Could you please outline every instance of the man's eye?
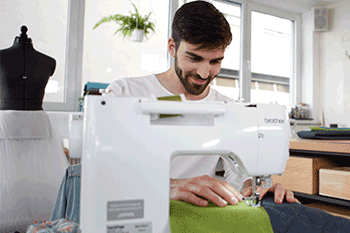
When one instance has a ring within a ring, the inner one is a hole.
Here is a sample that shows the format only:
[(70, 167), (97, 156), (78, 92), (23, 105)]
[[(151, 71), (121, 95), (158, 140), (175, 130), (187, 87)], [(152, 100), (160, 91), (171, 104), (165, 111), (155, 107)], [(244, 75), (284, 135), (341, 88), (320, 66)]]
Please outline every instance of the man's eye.
[(212, 61), (209, 63), (214, 64), (220, 64), (221, 62), (221, 60), (215, 60), (217, 61)]
[(192, 61), (200, 61), (200, 59), (195, 57), (190, 57), (188, 58)]

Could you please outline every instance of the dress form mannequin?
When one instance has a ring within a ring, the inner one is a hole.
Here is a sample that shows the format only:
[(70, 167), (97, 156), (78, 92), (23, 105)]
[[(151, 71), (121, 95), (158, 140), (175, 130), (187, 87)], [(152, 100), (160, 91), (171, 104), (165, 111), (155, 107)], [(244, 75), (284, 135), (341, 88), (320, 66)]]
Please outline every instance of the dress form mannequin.
[(52, 76), (56, 67), (56, 61), (52, 58), (35, 50), (33, 46), (32, 41), (26, 34), (28, 30), (26, 26), (21, 26), (21, 35), (15, 39), (12, 47), (0, 51), (0, 110), (42, 110), (42, 104), (45, 88), (50, 76)]
[(0, 51), (0, 162), (0, 233), (15, 232), (24, 233), (29, 225), (37, 219), (49, 220), (62, 179), (69, 164), (64, 153), (63, 148), (56, 136), (47, 114), (42, 108), (42, 104), (46, 85), (50, 77), (55, 72), (56, 63), (54, 59), (35, 50), (30, 39), (26, 35), (27, 27), (21, 26), (22, 35), (16, 37), (12, 47)]

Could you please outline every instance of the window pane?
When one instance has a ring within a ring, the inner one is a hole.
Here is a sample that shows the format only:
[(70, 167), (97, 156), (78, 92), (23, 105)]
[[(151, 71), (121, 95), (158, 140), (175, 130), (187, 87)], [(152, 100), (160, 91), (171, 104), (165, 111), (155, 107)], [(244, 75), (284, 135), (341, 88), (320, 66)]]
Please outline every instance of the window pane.
[(289, 85), (292, 73), (292, 55), (293, 21), (253, 11), (252, 14), (252, 39), (251, 60), (252, 82), (255, 83), (251, 91), (251, 101), (253, 102), (276, 103), (286, 105), (289, 109)]
[(119, 78), (145, 75), (153, 73), (164, 72), (167, 68), (167, 44), (169, 1), (157, 1), (156, 5), (154, 1), (146, 0), (138, 1), (134, 0), (133, 2), (138, 8), (141, 15), (145, 15), (152, 11), (150, 18), (156, 22), (155, 29), (156, 33), (151, 35), (148, 40), (141, 42), (134, 42), (129, 38), (124, 38), (119, 34), (114, 34), (120, 27), (114, 22), (102, 23), (100, 26), (93, 30), (94, 25), (103, 17), (118, 14), (125, 15), (129, 15), (129, 11), (135, 12), (130, 1), (88, 0), (86, 0), (85, 16), (84, 35), (83, 70), (82, 89), (87, 82), (96, 82), (109, 83)]
[(20, 35), (20, 26), (25, 25), (28, 29), (28, 37), (32, 39), (33, 45), (36, 50), (49, 56), (56, 60), (56, 68), (46, 87), (44, 101), (51, 102), (64, 102), (65, 86), (65, 65), (66, 43), (67, 19), (68, 5), (69, 1), (65, 0), (49, 1), (43, 0), (35, 1), (35, 3), (32, 1), (6, 0), (1, 0), (1, 18), (1, 22), (0, 26), (1, 32), (0, 49), (4, 49), (12, 46), (15, 37)]
[[(239, 95), (239, 80), (240, 58), (241, 28), (241, 5), (230, 1), (223, 1), (217, 0), (219, 1), (210, 1), (220, 12), (224, 14), (231, 27), (232, 39), (231, 43), (225, 52), (225, 58), (223, 59), (220, 73), (217, 79), (212, 82), (212, 87), (214, 88), (223, 94), (230, 97), (234, 99), (238, 99)], [(187, 0), (186, 2), (191, 2), (191, 0)], [(224, 79), (228, 79), (225, 82)]]

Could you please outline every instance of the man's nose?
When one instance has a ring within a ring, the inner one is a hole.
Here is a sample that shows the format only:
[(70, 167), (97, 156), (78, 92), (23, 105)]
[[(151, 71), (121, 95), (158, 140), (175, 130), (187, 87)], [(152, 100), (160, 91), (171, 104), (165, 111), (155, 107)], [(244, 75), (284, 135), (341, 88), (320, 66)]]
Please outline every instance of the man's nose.
[(197, 73), (199, 74), (197, 75), (200, 75), (202, 79), (207, 79), (209, 77), (210, 71), (210, 65), (206, 64), (202, 64), (198, 69)]

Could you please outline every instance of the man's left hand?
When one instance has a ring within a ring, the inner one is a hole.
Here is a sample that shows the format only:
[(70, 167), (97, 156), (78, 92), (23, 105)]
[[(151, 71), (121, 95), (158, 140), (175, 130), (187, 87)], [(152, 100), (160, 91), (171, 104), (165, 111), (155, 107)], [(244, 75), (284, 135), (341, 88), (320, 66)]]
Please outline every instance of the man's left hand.
[[(284, 188), (282, 184), (278, 183), (273, 183), (272, 187), (270, 188), (265, 188), (259, 187), (258, 190), (260, 195), (259, 199), (262, 200), (262, 199), (267, 192), (274, 192), (274, 199), (275, 203), (280, 204), (282, 204), (285, 196), (287, 201), (287, 202), (292, 203), (296, 202), (297, 203), (301, 203), (294, 197), (294, 193), (290, 190)], [(242, 191), (242, 195), (245, 197), (251, 196), (252, 194), (252, 187), (251, 185), (247, 185), (245, 184), (243, 189)]]

